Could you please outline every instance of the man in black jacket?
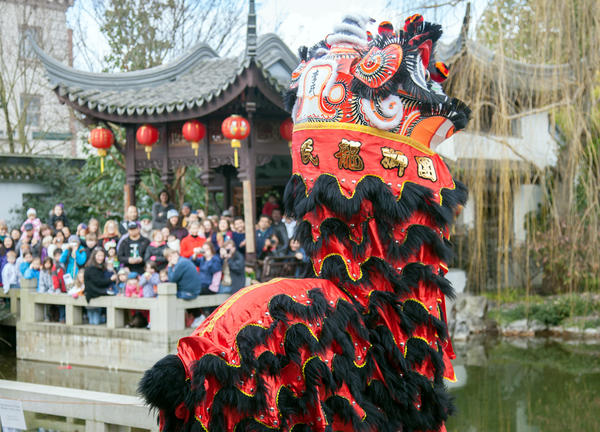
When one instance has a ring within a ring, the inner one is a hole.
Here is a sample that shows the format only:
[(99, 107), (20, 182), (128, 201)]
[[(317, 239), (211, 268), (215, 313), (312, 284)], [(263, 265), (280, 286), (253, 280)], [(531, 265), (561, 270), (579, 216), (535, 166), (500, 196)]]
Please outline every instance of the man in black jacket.
[(140, 274), (144, 272), (144, 256), (150, 240), (140, 235), (140, 230), (136, 222), (130, 221), (128, 224), (128, 236), (122, 239), (118, 249), (118, 258), (121, 263), (128, 267), (130, 271), (134, 271), (140, 273)]

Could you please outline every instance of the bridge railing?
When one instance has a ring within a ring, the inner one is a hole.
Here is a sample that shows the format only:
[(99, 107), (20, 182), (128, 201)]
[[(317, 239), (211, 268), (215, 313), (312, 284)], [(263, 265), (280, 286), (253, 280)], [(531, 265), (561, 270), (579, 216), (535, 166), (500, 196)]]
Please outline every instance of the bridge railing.
[[(20, 300), (20, 322), (25, 323), (44, 322), (46, 318), (46, 307), (53, 306), (65, 306), (65, 326), (83, 325), (83, 312), (86, 307), (95, 307), (106, 308), (106, 329), (116, 329), (125, 327), (129, 320), (128, 312), (132, 310), (149, 311), (150, 332), (167, 332), (185, 329), (185, 310), (212, 307), (222, 304), (230, 295), (224, 294), (216, 294), (199, 296), (192, 300), (184, 300), (176, 297), (177, 287), (175, 283), (162, 283), (158, 285), (158, 296), (153, 298), (139, 298), (119, 296), (103, 296), (95, 298), (87, 302), (84, 296), (75, 298), (65, 294), (37, 293), (30, 281), (24, 281), (20, 290), (11, 290), (19, 293), (11, 294)], [(11, 301), (11, 309), (16, 302)]]
[[(85, 432), (107, 432), (132, 430), (132, 428), (153, 431), (158, 431), (158, 426), (156, 420), (156, 414), (151, 412), (138, 397), (52, 386), (12, 381), (0, 380), (0, 397), (7, 399), (20, 400), (24, 411), (29, 412), (85, 421)], [(36, 425), (28, 425), (29, 430)]]

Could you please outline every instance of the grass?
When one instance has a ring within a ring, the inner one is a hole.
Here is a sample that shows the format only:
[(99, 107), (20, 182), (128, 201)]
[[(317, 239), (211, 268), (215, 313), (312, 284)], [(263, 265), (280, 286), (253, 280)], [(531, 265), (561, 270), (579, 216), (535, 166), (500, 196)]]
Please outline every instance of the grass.
[[(561, 296), (544, 297), (538, 296), (530, 296), (527, 302), (522, 299), (513, 302), (505, 301), (497, 301), (497, 306), (491, 310), (489, 314), (491, 318), (503, 323), (508, 323), (523, 319), (535, 320), (549, 326), (556, 326), (561, 324), (570, 318), (577, 317), (591, 317), (600, 315), (600, 301), (597, 297), (589, 295), (563, 295)], [(594, 328), (600, 326), (600, 319), (584, 320), (584, 328)]]

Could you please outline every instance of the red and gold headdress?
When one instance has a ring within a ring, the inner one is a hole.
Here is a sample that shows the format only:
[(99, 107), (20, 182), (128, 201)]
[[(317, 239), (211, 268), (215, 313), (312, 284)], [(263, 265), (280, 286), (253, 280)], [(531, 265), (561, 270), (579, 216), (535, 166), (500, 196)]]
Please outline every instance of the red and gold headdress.
[(333, 174), (342, 183), (348, 182), (347, 193), (351, 195), (354, 185), (365, 175), (377, 175), (395, 190), (414, 176), (437, 182), (435, 161), (427, 160), (433, 148), (466, 125), (470, 112), (463, 103), (444, 94), (440, 84), (448, 75), (448, 69), (443, 63), (434, 61), (432, 53), (436, 42), (442, 34), (441, 26), (424, 21), (421, 15), (416, 14), (406, 20), (403, 30), (395, 31), (391, 23), (386, 21), (379, 25), (377, 37), (372, 37), (365, 27), (370, 21), (364, 17), (346, 16), (341, 24), (335, 27), (335, 31), (311, 49), (304, 48), (300, 50), (301, 63), (293, 73), (287, 100), (295, 124), (293, 144), (294, 172), (304, 178), (310, 189), (310, 178), (314, 179), (321, 173)]

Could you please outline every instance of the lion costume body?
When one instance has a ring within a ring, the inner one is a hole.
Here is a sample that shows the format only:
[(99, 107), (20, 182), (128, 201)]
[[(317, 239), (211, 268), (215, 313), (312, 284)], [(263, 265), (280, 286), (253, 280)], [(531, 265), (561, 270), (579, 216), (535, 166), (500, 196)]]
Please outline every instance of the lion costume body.
[(146, 373), (139, 387), (149, 404), (160, 410), (161, 431), (445, 431), (444, 423), (453, 410), (443, 379), (455, 380), (450, 360), (455, 357), (447, 333), (444, 297), (454, 295), (450, 284), (444, 277), (451, 254), (449, 242), (450, 226), (468, 196), (463, 185), (454, 181), (445, 163), (432, 149), (466, 124), (469, 114), (468, 107), (444, 94), (439, 83), (448, 73), (444, 65), (431, 60), (434, 45), (442, 33), (440, 27), (415, 15), (407, 20), (403, 30), (395, 32), (389, 23), (382, 23), (375, 39), (365, 30), (368, 20), (350, 15), (322, 42), (311, 49), (301, 49), (301, 65), (293, 72), (288, 100), (295, 125), (292, 144), (293, 172), (284, 197), (287, 212), (298, 219), (296, 236), (312, 259), (312, 279), (279, 279), (245, 288), (229, 298), (188, 337), (180, 339), (176, 355), (167, 356)]

